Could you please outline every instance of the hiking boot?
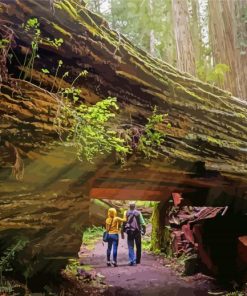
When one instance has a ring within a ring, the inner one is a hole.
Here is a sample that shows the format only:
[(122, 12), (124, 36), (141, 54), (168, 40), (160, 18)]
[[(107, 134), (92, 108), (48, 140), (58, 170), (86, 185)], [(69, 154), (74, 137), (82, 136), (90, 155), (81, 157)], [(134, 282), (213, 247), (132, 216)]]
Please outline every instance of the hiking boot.
[(107, 261), (107, 266), (110, 267), (111, 266), (111, 262), (109, 261)]
[(114, 267), (117, 267), (117, 265), (118, 267), (117, 262), (113, 261), (112, 263)]

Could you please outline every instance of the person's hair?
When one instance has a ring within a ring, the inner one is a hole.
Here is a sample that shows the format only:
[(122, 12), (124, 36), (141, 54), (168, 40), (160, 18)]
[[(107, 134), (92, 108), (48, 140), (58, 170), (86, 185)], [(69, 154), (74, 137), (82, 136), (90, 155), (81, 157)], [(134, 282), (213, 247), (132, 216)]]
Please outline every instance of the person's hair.
[(134, 202), (132, 203), (130, 203), (129, 206), (130, 210), (134, 210), (136, 206)]

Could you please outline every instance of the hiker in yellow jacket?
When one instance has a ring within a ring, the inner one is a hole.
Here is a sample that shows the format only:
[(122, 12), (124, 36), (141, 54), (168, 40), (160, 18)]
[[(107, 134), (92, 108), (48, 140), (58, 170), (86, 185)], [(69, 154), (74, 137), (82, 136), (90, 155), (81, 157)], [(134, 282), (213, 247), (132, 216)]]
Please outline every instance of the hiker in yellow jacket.
[(119, 238), (119, 231), (120, 223), (126, 221), (126, 215), (124, 212), (124, 218), (117, 217), (117, 212), (115, 208), (110, 208), (108, 211), (108, 217), (106, 220), (106, 230), (108, 233), (108, 239), (107, 258), (107, 266), (111, 266), (111, 261), (110, 261), (112, 246), (113, 248), (113, 261), (112, 263), (115, 268), (117, 265), (117, 254)]

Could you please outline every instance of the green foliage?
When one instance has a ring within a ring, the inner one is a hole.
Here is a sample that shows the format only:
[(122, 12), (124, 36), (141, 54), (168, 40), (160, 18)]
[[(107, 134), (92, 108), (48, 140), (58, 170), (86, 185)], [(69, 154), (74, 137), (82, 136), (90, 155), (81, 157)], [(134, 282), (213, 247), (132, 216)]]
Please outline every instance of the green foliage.
[[(39, 48), (39, 44), (41, 41), (41, 36), (40, 38), (41, 32), (39, 27), (40, 25), (37, 18), (32, 18), (28, 20), (27, 19), (27, 23), (22, 25), (22, 26), (27, 33), (29, 32), (32, 34), (31, 47), (31, 55), (29, 60), (27, 63), (27, 54), (29, 53), (26, 54), (24, 64), (23, 66), (28, 68), (30, 71), (30, 82), (32, 79), (32, 71), (34, 63), (34, 61), (37, 56), (38, 48)], [(28, 74), (28, 73), (27, 71), (24, 75), (24, 78), (25, 80)]]
[(142, 241), (142, 249), (145, 251), (150, 251), (151, 245), (151, 235), (149, 234), (145, 234), (147, 235), (143, 236)]
[(7, 39), (0, 39), (0, 49), (4, 49), (9, 45), (10, 41)]
[(129, 148), (124, 145), (124, 140), (119, 138), (116, 131), (113, 130), (111, 126), (111, 120), (115, 118), (115, 114), (113, 111), (118, 109), (115, 98), (108, 97), (108, 98), (99, 102), (92, 106), (84, 104), (75, 105), (79, 98), (80, 90), (75, 88), (68, 89), (64, 89), (62, 94), (64, 98), (60, 113), (56, 121), (56, 123), (58, 130), (61, 134), (66, 131), (68, 134), (66, 138), (66, 145), (76, 148), (77, 153), (79, 160), (85, 160), (92, 162), (97, 156), (114, 151), (124, 156), (129, 152)]
[(151, 158), (157, 158), (159, 155), (158, 147), (159, 147), (163, 144), (165, 140), (164, 137), (164, 133), (160, 132), (158, 128), (160, 124), (164, 123), (164, 118), (169, 115), (167, 114), (163, 115), (159, 114), (160, 115), (156, 114), (157, 110), (156, 106), (153, 111), (152, 116), (148, 118), (148, 122), (145, 126), (144, 132), (142, 134), (139, 141), (138, 146), (138, 150), (142, 152), (146, 158), (150, 159)]
[[(39, 45), (43, 43), (44, 43), (52, 47), (53, 47), (57, 48), (61, 46), (63, 42), (63, 38), (56, 38), (52, 41), (48, 36), (47, 38), (41, 37), (40, 23), (39, 22), (37, 18), (29, 18), (25, 24), (22, 24), (22, 28), (26, 31), (25, 32), (30, 34), (32, 38), (31, 41), (31, 53), (28, 61), (28, 50), (27, 52), (24, 61), (23, 67), (27, 67), (28, 71), (26, 71), (23, 78), (25, 80), (27, 77), (29, 73), (30, 77), (30, 81), (32, 81), (32, 72), (34, 65), (35, 59), (39, 57), (38, 53)], [(21, 78), (23, 72), (21, 71), (19, 78)]]
[(41, 69), (42, 73), (47, 74), (51, 73), (50, 72), (48, 69), (44, 68)]
[(18, 241), (3, 252), (3, 256), (0, 259), (0, 277), (1, 287), (3, 284), (3, 274), (4, 272), (8, 272), (13, 270), (12, 263), (17, 253), (24, 249), (25, 246), (27, 245), (28, 241), (24, 239), (20, 239), (22, 240), (18, 240)]
[(55, 47), (55, 48), (59, 48), (63, 43), (65, 41), (61, 38), (55, 38), (52, 42), (51, 40), (51, 45)]
[(137, 207), (147, 207), (145, 208), (150, 207), (155, 207), (153, 206), (157, 203), (154, 201), (137, 201), (136, 204)]
[(216, 64), (214, 68), (208, 73), (207, 77), (207, 81), (214, 83), (214, 82), (220, 85), (221, 84), (224, 82), (225, 76), (226, 73), (229, 72), (230, 69), (228, 65), (224, 64)]
[(228, 65), (224, 64), (216, 64), (215, 67), (213, 67), (205, 61), (201, 60), (202, 61), (197, 62), (197, 74), (198, 78), (206, 82), (208, 82), (214, 84), (222, 85), (222, 84), (224, 81), (226, 73), (230, 71), (230, 69)]
[(55, 75), (52, 86), (51, 91), (52, 93), (55, 84), (59, 69), (59, 67), (60, 69), (63, 64), (63, 61), (61, 60), (59, 60), (58, 63), (56, 70)]
[(25, 31), (28, 31), (32, 29), (41, 31), (37, 28), (39, 28), (39, 23), (37, 18), (30, 18), (32, 19), (28, 19), (26, 24), (24, 26)]
[(85, 246), (89, 249), (93, 249), (96, 242), (101, 238), (102, 238), (103, 232), (104, 232), (104, 228), (103, 227), (99, 227), (93, 226), (88, 228), (83, 232), (83, 236), (82, 241)]
[(81, 77), (86, 77), (88, 73), (88, 71), (86, 70), (84, 70), (80, 72), (73, 81), (71, 85), (72, 88), (73, 86), (77, 80)]
[[(120, 32), (124, 35), (136, 45), (146, 51), (150, 53), (150, 32), (152, 31), (154, 35), (154, 54), (159, 58), (169, 60), (170, 63), (173, 63), (174, 51), (174, 40), (172, 32), (171, 4), (171, 0), (158, 0), (152, 1), (152, 6), (150, 9), (150, 0), (144, 0), (140, 1), (132, 0), (123, 0), (113, 1), (105, 0), (103, 1), (87, 0), (87, 7), (93, 11), (102, 15), (108, 20), (112, 28)], [(104, 1), (104, 9), (100, 6)], [(105, 7), (109, 7), (109, 9), (105, 9)]]
[[(81, 267), (81, 266), (78, 259), (69, 259), (69, 263), (67, 265), (65, 269), (65, 272), (69, 273), (73, 275), (77, 275), (78, 273), (78, 269), (82, 268)], [(89, 265), (83, 265), (83, 270), (88, 272), (92, 270), (92, 267)]]
[[(14, 291), (13, 287), (10, 281), (6, 280), (2, 280), (0, 287), (0, 295), (14, 295), (11, 293), (15, 292)], [(15, 295), (17, 294), (13, 294)]]

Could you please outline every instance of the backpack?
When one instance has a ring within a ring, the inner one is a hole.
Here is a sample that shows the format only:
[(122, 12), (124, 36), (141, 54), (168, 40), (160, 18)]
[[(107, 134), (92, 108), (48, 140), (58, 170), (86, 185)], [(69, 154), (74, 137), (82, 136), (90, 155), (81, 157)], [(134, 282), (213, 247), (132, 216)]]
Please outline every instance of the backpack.
[(140, 222), (140, 215), (138, 211), (134, 211), (133, 213), (128, 213), (127, 211), (127, 222), (125, 223), (124, 230), (127, 234), (133, 234), (137, 233), (141, 231)]

